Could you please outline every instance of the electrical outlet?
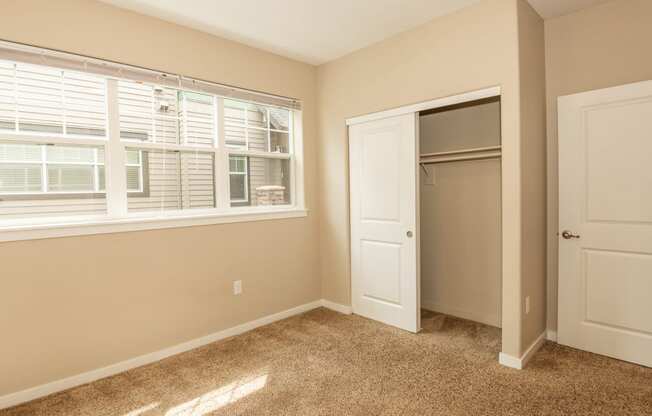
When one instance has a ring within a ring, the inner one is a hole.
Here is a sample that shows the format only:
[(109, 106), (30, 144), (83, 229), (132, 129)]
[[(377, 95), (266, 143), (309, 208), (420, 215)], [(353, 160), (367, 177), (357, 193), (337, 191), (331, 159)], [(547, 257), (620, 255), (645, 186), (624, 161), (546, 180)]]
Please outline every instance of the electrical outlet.
[(529, 314), (530, 310), (530, 298), (528, 295), (525, 299), (525, 311), (526, 315)]
[(240, 280), (238, 280), (233, 282), (233, 294), (236, 295), (240, 295), (242, 292), (242, 281)]

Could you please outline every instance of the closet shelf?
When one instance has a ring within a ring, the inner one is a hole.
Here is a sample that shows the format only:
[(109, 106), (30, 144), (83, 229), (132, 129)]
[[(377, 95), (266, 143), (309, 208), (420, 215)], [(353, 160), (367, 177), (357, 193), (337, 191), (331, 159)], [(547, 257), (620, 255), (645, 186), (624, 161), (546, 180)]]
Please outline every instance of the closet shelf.
[(486, 147), (443, 152), (423, 154), (420, 155), (420, 163), (421, 165), (471, 160), (492, 159), (501, 157), (501, 146), (492, 146), (490, 147)]
[(430, 157), (445, 156), (460, 154), (474, 153), (481, 152), (490, 151), (501, 150), (502, 146), (498, 145), (499, 146), (494, 146), (475, 148), (464, 149), (451, 151), (431, 153), (420, 154), (420, 158)]

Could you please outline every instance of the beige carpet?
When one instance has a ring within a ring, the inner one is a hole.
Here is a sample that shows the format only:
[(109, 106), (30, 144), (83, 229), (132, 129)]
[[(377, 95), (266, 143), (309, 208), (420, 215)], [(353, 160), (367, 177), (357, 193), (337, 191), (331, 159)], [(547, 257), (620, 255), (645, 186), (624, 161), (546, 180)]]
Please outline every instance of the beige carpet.
[(0, 411), (1, 416), (31, 415), (120, 416), (273, 415), (652, 415), (652, 370), (549, 343), (537, 354), (526, 370), (518, 371), (500, 366), (497, 362), (500, 335), (498, 329), (432, 313), (423, 320), (424, 332), (414, 335), (356, 316), (344, 316), (323, 308), (258, 329), (252, 332), (11, 409)]

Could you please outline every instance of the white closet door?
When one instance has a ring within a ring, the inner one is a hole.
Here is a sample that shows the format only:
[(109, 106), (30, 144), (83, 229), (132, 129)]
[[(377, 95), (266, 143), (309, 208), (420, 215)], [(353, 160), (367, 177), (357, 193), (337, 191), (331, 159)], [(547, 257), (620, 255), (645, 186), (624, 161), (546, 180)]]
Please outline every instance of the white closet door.
[(559, 296), (558, 341), (563, 344), (652, 367), (652, 81), (628, 85), (559, 98), (559, 166), (560, 188)]
[(416, 221), (417, 195), (416, 114), (405, 115), (349, 126), (350, 163), (351, 243), (352, 303), (354, 313), (413, 332), (419, 331)]

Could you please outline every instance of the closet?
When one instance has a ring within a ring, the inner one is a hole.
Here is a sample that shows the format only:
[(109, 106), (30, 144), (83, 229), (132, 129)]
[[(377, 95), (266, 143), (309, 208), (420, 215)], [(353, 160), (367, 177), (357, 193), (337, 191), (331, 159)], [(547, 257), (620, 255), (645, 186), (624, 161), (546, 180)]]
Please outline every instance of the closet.
[(503, 240), (501, 174), (502, 159), (500, 86), (456, 95), (347, 119), (349, 138), (349, 161), (351, 300), (353, 313), (415, 333), (421, 330), (421, 312), (425, 309), (475, 321), (501, 328), (502, 290), (502, 248)]
[(419, 188), (420, 286), (421, 308), (479, 322), (497, 327), (501, 327), (501, 292), (502, 288), (501, 249), (501, 149), (500, 100), (498, 96), (419, 112), (418, 118)]

